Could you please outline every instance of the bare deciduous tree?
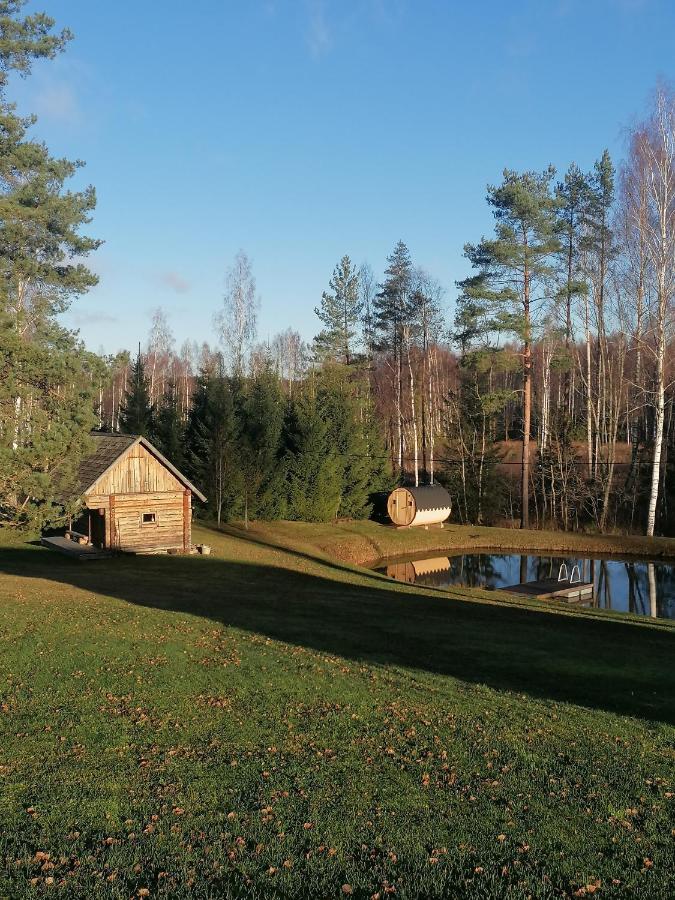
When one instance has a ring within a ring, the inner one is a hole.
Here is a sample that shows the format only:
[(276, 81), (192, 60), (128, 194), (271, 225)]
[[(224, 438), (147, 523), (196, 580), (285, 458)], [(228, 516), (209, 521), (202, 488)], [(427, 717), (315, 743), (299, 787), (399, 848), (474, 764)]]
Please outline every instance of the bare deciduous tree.
[(245, 372), (248, 355), (256, 336), (257, 320), (257, 313), (259, 302), (256, 291), (256, 283), (253, 273), (251, 261), (244, 250), (239, 250), (226, 276), (226, 288), (223, 300), (223, 309), (214, 316), (214, 325), (221, 341), (229, 356), (230, 367), (233, 373), (240, 376)]
[(157, 307), (152, 313), (151, 324), (148, 340), (147, 365), (150, 381), (150, 394), (151, 400), (154, 404), (163, 395), (165, 376), (168, 365), (172, 360), (175, 341), (166, 313), (161, 307)]
[[(661, 465), (664, 433), (666, 380), (665, 363), (667, 336), (675, 289), (675, 97), (663, 87), (657, 89), (650, 118), (635, 131), (628, 165), (636, 182), (645, 189), (632, 191), (630, 212), (633, 224), (643, 238), (654, 281), (653, 298), (649, 305), (644, 346), (653, 356), (655, 368), (655, 381), (653, 393), (654, 429), (651, 481), (647, 519), (647, 535), (652, 536), (654, 532), (661, 479)], [(646, 193), (646, 214), (639, 200)]]

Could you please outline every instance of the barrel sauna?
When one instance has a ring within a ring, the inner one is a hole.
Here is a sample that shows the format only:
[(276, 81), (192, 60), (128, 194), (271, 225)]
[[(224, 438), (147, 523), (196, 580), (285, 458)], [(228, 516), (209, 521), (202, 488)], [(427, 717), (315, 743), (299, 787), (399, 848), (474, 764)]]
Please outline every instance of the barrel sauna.
[(442, 524), (451, 514), (451, 498), (447, 491), (440, 485), (425, 485), (416, 487), (397, 487), (389, 496), (387, 506), (389, 516), (394, 525), (399, 527), (428, 526)]

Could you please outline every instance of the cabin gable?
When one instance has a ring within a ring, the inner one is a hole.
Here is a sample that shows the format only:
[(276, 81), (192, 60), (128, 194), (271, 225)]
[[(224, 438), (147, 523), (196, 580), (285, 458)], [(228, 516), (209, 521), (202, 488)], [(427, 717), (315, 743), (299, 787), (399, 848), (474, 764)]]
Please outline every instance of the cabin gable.
[(175, 492), (184, 490), (184, 486), (172, 472), (140, 442), (136, 442), (120, 455), (110, 467), (85, 491), (85, 498), (98, 495)]

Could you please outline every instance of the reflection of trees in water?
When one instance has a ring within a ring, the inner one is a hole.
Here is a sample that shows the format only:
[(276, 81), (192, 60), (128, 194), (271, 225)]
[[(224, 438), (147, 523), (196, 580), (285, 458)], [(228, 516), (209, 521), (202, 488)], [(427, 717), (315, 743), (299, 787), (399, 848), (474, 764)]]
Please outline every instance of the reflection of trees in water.
[(655, 569), (654, 564), (650, 562), (647, 566), (649, 590), (650, 610), (650, 617), (656, 617), (657, 613), (657, 595)]
[(521, 584), (527, 581), (528, 561), (528, 557), (525, 555), (520, 555), (520, 564), (519, 581)]
[[(416, 572), (411, 561), (392, 565), (382, 569), (390, 576), (422, 585), (445, 587), (456, 586), (501, 588), (520, 582), (536, 580), (558, 580), (561, 565), (567, 565), (568, 576), (572, 574), (573, 567), (578, 566), (582, 581), (593, 582), (595, 587), (593, 603), (601, 608), (626, 610), (639, 615), (675, 618), (675, 565), (650, 562), (625, 562), (557, 556), (535, 556), (508, 554), (464, 554), (443, 559), (448, 564), (445, 570)], [(414, 561), (415, 568), (423, 567), (425, 563), (438, 563), (441, 558)]]
[(456, 586), (479, 587), (494, 587), (505, 581), (494, 563), (510, 559), (508, 555), (466, 554), (462, 556), (450, 558), (450, 579), (448, 583)]
[(658, 607), (658, 615), (668, 618), (675, 618), (675, 565), (669, 564), (657, 564), (656, 569), (657, 595)]
[(661, 563), (635, 563), (631, 562), (625, 564), (628, 595), (628, 610), (637, 614), (654, 617), (675, 618), (675, 566)]
[(643, 586), (644, 576), (644, 570), (640, 571), (634, 562), (625, 563), (628, 589), (628, 611), (637, 614), (646, 615), (646, 611), (647, 605), (645, 601), (644, 584)]
[(606, 609), (612, 609), (611, 579), (610, 579), (606, 560), (599, 560), (598, 567), (597, 585), (595, 591), (596, 606)]

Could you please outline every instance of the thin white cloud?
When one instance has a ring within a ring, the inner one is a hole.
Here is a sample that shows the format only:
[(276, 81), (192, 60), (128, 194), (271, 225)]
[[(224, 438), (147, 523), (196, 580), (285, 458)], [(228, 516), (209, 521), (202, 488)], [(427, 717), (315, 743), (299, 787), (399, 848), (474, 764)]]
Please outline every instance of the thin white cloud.
[(82, 120), (82, 113), (75, 90), (67, 81), (43, 84), (38, 90), (33, 100), (35, 111), (39, 118), (67, 125), (76, 125)]
[[(376, 27), (389, 27), (395, 25), (401, 18), (407, 7), (407, 0), (351, 0), (347, 3), (330, 0), (304, 0), (306, 19), (304, 23), (306, 43), (311, 56), (317, 61), (345, 40), (354, 29), (362, 28), (369, 21)], [(273, 15), (274, 7), (270, 6), (275, 0), (268, 0), (267, 8)]]
[(169, 288), (178, 294), (183, 294), (189, 292), (190, 288), (190, 283), (176, 271), (168, 271), (161, 274), (159, 280), (162, 285)]
[(308, 22), (307, 41), (311, 56), (315, 59), (319, 59), (327, 52), (331, 45), (332, 41), (331, 31), (327, 17), (325, 0), (307, 0), (309, 20)]
[(115, 323), (119, 321), (118, 317), (102, 312), (79, 312), (72, 315), (74, 323), (79, 326), (98, 324), (106, 324)]

